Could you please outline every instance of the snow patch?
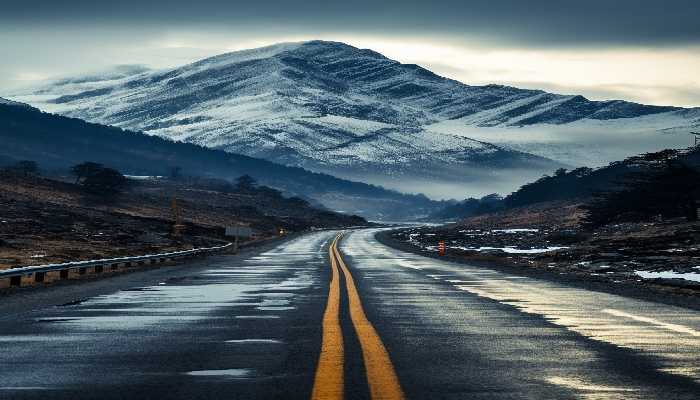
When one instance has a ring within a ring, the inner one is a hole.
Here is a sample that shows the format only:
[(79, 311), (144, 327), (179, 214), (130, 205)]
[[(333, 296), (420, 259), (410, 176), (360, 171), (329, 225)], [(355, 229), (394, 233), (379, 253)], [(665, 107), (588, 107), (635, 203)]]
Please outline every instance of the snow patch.
[(647, 271), (635, 271), (635, 274), (645, 279), (680, 279), (697, 282), (700, 282), (700, 273), (691, 272), (685, 273), (680, 273), (673, 271), (661, 271), (657, 272)]

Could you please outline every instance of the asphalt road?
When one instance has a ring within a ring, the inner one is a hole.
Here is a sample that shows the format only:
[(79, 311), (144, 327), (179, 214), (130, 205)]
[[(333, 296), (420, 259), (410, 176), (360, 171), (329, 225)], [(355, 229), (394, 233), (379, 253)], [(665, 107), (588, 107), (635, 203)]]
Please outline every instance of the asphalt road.
[(337, 232), (317, 232), (273, 246), (235, 256), (217, 256), (180, 266), (166, 267), (89, 282), (30, 291), (0, 298), (0, 399), (168, 399), (347, 398), (486, 399), (700, 399), (700, 312), (571, 287), (555, 283), (426, 258), (389, 248), (375, 241), (373, 229), (347, 233), (332, 251)]

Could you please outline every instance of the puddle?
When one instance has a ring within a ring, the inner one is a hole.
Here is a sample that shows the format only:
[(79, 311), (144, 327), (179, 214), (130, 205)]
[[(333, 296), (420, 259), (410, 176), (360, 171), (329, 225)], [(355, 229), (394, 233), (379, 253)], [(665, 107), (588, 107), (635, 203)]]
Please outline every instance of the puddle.
[(221, 370), (206, 370), (190, 371), (185, 373), (186, 375), (193, 376), (202, 376), (207, 377), (218, 376), (222, 376), (236, 378), (247, 378), (252, 374), (252, 370), (248, 369), (223, 369)]
[(232, 340), (227, 340), (226, 343), (241, 344), (246, 344), (250, 343), (253, 344), (279, 344), (284, 343), (280, 340), (274, 339), (234, 339)]

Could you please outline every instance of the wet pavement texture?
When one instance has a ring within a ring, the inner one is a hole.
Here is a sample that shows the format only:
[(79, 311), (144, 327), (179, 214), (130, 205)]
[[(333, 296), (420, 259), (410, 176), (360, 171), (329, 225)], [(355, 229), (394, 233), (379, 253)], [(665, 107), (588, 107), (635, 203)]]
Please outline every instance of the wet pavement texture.
[(325, 305), (327, 270), (327, 242), (334, 237), (333, 231), (306, 235), (244, 259), (233, 256), (215, 256), (199, 262), (189, 270), (179, 269), (176, 277), (144, 286), (134, 286), (84, 299), (49, 306), (45, 304), (37, 309), (0, 316), (0, 399), (142, 399), (309, 398), (321, 334), (319, 320)]
[(374, 239), (375, 230), (352, 232), (340, 246), (358, 281), (369, 319), (373, 322), (384, 340), (405, 390), (413, 398), (470, 399), (695, 399), (700, 398), (700, 312), (682, 308), (565, 286), (560, 284), (415, 255), (386, 247)]
[[(292, 399), (310, 397), (321, 340), (321, 322), (328, 292), (328, 245), (337, 232), (316, 232), (242, 256), (216, 256), (169, 270), (165, 267), (150, 275), (132, 274), (89, 283), (27, 294), (23, 305), (12, 299), (0, 305), (0, 399), (238, 399), (269, 398)], [(407, 397), (417, 399), (693, 399), (700, 397), (700, 312), (582, 289), (414, 255), (387, 247), (374, 240), (375, 229), (350, 231), (339, 246), (356, 282), (366, 313), (384, 342)], [(346, 345), (346, 398), (368, 397), (358, 345), (346, 315), (341, 316)]]

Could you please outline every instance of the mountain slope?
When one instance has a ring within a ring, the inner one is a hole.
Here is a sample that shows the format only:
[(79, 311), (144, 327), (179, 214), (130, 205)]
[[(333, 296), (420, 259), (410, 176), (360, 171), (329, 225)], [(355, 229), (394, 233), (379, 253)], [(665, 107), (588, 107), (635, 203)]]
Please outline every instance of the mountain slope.
[(277, 188), (288, 194), (304, 196), (320, 203), (331, 209), (378, 219), (414, 218), (434, 210), (440, 204), (419, 195), (405, 195), (367, 184), (348, 181), (294, 167), (289, 167), (250, 157), (213, 150), (190, 144), (173, 142), (160, 138), (86, 122), (81, 120), (44, 113), (31, 107), (0, 104), (0, 165), (23, 159), (36, 160), (42, 168), (62, 169), (87, 160), (103, 163), (131, 175), (166, 175), (172, 167), (180, 166), (184, 174), (233, 179), (244, 174), (252, 175), (263, 184)]
[[(330, 173), (338, 176), (385, 184), (407, 191), (417, 183), (431, 191), (430, 186), (452, 185), (451, 193), (463, 196), (471, 186), (479, 186), (481, 192), (506, 191), (513, 185), (505, 181), (514, 168), (525, 179), (531, 179), (565, 164), (581, 164), (580, 154), (588, 156), (590, 148), (560, 147), (557, 141), (544, 151), (542, 146), (528, 146), (533, 140), (518, 141), (520, 134), (506, 134), (504, 140), (491, 140), (492, 128), (512, 130), (517, 127), (562, 126), (588, 121), (599, 123), (660, 116), (674, 120), (662, 128), (676, 127), (700, 119), (700, 113), (673, 107), (648, 106), (621, 101), (590, 101), (580, 96), (566, 96), (497, 85), (471, 86), (439, 76), (416, 65), (402, 64), (375, 52), (335, 42), (313, 41), (300, 43), (287, 43), (256, 49), (224, 54), (170, 70), (135, 72), (112, 78), (61, 81), (40, 90), (42, 102), (33, 97), (32, 101), (57, 112), (95, 122), (143, 131), (155, 135)], [(480, 128), (477, 133), (465, 128)]]

